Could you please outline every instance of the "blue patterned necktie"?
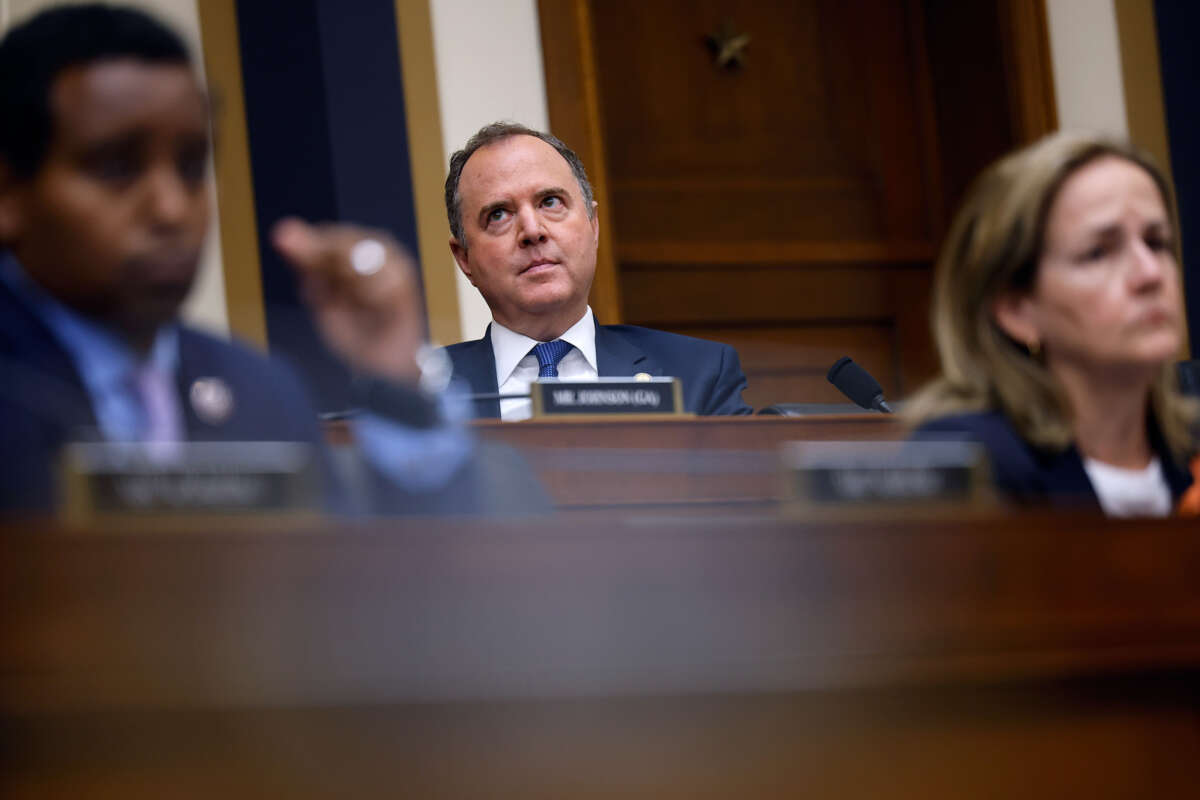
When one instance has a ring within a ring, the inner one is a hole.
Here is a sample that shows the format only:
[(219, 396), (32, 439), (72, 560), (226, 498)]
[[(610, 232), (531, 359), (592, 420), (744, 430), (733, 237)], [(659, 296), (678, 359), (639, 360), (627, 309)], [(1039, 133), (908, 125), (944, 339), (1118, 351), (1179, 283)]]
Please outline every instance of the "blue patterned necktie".
[(555, 340), (550, 342), (540, 343), (533, 347), (532, 351), (539, 363), (538, 378), (558, 377), (558, 364), (567, 353), (572, 349), (572, 345), (562, 340)]

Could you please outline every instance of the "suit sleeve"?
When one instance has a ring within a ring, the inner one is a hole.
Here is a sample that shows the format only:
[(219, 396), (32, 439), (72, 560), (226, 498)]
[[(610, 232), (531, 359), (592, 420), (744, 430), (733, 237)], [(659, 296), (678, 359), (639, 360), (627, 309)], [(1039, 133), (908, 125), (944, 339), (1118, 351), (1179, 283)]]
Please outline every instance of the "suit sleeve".
[(730, 345), (721, 345), (718, 371), (703, 414), (708, 415), (747, 415), (753, 413), (753, 409), (743, 401), (742, 394), (747, 386), (747, 380), (740, 365), (740, 361), (736, 351)]

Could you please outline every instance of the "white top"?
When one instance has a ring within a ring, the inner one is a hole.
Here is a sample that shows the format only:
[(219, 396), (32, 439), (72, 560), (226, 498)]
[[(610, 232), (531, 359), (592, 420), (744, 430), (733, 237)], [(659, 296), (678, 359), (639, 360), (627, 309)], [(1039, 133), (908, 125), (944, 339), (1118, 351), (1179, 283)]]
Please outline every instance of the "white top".
[(1084, 467), (1105, 514), (1114, 517), (1165, 517), (1171, 512), (1171, 492), (1163, 472), (1159, 458), (1154, 457), (1148, 466), (1142, 469), (1125, 469), (1094, 460), (1085, 458)]
[[(539, 341), (513, 331), (494, 321), (490, 329), (498, 384), (500, 394), (528, 394), (531, 382), (538, 376), (539, 366), (536, 356), (530, 352)], [(573, 348), (563, 357), (558, 366), (559, 377), (572, 380), (595, 379), (598, 375), (595, 344), (595, 326), (593, 312), (588, 305), (582, 318), (558, 338), (571, 344)], [(531, 399), (525, 398), (500, 400), (501, 419), (505, 421), (527, 420), (532, 414)]]

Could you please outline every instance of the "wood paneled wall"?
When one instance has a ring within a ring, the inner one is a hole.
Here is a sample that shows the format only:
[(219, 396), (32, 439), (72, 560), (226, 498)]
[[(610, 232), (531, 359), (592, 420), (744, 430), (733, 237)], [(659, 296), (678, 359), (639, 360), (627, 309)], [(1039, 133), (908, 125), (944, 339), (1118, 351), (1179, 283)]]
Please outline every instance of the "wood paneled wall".
[[(830, 363), (848, 354), (876, 375), (892, 397), (911, 391), (937, 369), (928, 329), (928, 290), (935, 256), (948, 215), (971, 177), (992, 158), (1055, 127), (1042, 0), (996, 0), (966, 3), (935, 0), (813, 0), (730, 5), (713, 0), (542, 0), (542, 13), (588, 20), (579, 41), (546, 43), (546, 75), (558, 74), (584, 53), (592, 53), (598, 109), (587, 110), (588, 97), (547, 80), (552, 126), (581, 136), (584, 150), (603, 154), (601, 181), (614, 205), (610, 217), (623, 321), (729, 342), (738, 348), (751, 384), (746, 399), (757, 407), (776, 402), (825, 402), (843, 399), (823, 378)], [(724, 35), (749, 37), (741, 66), (720, 67), (709, 42)], [(581, 112), (602, 123), (598, 132), (578, 123)]]

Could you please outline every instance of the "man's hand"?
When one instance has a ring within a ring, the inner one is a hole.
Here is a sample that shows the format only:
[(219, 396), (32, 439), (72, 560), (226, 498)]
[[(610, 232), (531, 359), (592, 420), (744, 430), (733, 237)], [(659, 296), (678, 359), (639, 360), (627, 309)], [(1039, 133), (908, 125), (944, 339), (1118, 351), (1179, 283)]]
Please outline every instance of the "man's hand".
[(417, 350), (423, 342), (424, 328), (415, 263), (387, 233), (343, 224), (310, 225), (296, 218), (280, 220), (271, 233), (276, 250), (297, 270), (305, 300), (312, 309), (326, 343), (356, 370), (415, 384), (420, 374), (416, 361)]

